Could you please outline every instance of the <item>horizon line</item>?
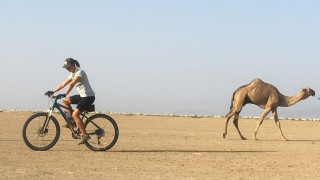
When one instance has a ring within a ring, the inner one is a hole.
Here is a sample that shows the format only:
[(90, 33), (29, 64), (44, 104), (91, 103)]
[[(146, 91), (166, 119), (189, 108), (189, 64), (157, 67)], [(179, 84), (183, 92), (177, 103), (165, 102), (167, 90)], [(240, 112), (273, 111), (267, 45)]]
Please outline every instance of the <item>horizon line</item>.
[[(136, 115), (147, 116), (157, 116), (176, 117), (182, 117), (201, 118), (225, 118), (225, 116), (223, 115), (216, 115), (196, 114), (184, 114), (164, 113), (140, 113), (134, 112), (136, 113), (128, 112), (108, 112), (97, 111), (93, 112), (89, 112), (89, 114), (99, 114), (97, 113), (105, 114), (124, 115), (132, 116)], [(320, 121), (320, 118), (314, 118), (316, 117), (310, 118), (303, 118), (285, 117), (279, 117), (279, 120), (291, 120), (310, 121)], [(7, 109), (0, 109), (0, 112), (31, 112), (35, 113), (40, 112), (48, 112), (48, 110), (25, 110)], [(239, 116), (239, 118), (248, 119), (258, 119), (261, 117), (255, 116)], [(265, 120), (272, 120), (275, 118), (271, 117), (266, 117)], [(54, 113), (59, 113), (59, 111), (54, 111)]]

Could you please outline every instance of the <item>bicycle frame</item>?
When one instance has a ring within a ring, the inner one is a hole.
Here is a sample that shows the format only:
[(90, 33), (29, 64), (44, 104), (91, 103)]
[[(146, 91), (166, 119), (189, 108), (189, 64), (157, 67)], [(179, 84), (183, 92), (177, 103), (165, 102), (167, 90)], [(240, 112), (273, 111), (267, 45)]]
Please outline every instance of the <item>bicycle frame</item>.
[[(61, 114), (64, 119), (67, 123), (67, 124), (71, 124), (70, 120), (67, 118), (65, 113), (62, 108), (70, 110), (73, 110), (70, 108), (66, 107), (63, 105), (57, 102), (58, 99), (54, 98), (51, 99), (53, 99), (53, 103), (49, 110), (49, 114), (43, 126), (43, 130), (44, 128), (45, 130), (48, 125), (49, 120), (52, 115), (53, 112), (55, 108), (58, 109), (58, 110)], [(84, 118), (88, 119), (89, 118), (85, 116), (86, 112), (84, 111), (81, 115), (83, 116), (80, 119), (83, 121)], [(79, 128), (76, 132), (70, 125), (69, 129), (73, 132), (71, 133), (78, 134), (77, 131), (79, 131)]]
[[(61, 114), (66, 122), (69, 124), (71, 123), (69, 119), (67, 118), (65, 113), (62, 108), (70, 110), (72, 110), (72, 109), (65, 106), (57, 102), (57, 99), (55, 99), (54, 98), (53, 103), (49, 111), (49, 114), (47, 119), (44, 124), (43, 128), (44, 129), (45, 129), (44, 127), (47, 127), (49, 121), (48, 121), (52, 115), (53, 112), (55, 108), (58, 109), (58, 110)], [(88, 119), (89, 118), (85, 115), (86, 113), (86, 111), (85, 111), (81, 113), (82, 117), (80, 119), (83, 121), (84, 118)], [(71, 133), (78, 134), (79, 128), (78, 129), (76, 132), (70, 125), (69, 129), (73, 132)], [(91, 123), (99, 129), (101, 129), (96, 123), (92, 122)], [(89, 135), (92, 135), (96, 133), (94, 133), (89, 133)]]

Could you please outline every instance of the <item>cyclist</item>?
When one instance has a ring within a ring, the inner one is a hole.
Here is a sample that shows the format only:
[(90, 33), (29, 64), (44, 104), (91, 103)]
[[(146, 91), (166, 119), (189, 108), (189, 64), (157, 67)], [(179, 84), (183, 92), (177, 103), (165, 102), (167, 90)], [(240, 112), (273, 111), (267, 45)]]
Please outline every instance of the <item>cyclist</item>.
[[(71, 109), (72, 111), (66, 110), (72, 117), (81, 131), (81, 139), (77, 145), (84, 144), (90, 137), (86, 132), (84, 124), (80, 118), (81, 113), (86, 110), (87, 107), (92, 104), (95, 100), (95, 94), (93, 90), (90, 85), (89, 81), (86, 74), (84, 70), (80, 69), (80, 65), (78, 61), (71, 58), (67, 58), (64, 62), (63, 68), (66, 68), (71, 73), (65, 81), (60, 84), (52, 91), (48, 91), (47, 94), (51, 95), (63, 88), (69, 84), (64, 94), (59, 95), (62, 97), (66, 97), (70, 92), (76, 85), (79, 95), (75, 95), (65, 98), (63, 101), (63, 105)], [(72, 110), (71, 104), (77, 104), (76, 110)]]

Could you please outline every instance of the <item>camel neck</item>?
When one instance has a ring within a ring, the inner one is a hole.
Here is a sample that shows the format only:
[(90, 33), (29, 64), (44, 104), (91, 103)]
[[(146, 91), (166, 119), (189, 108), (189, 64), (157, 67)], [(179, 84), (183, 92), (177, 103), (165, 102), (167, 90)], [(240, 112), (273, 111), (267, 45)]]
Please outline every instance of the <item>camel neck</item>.
[(282, 95), (283, 97), (284, 98), (280, 98), (280, 102), (279, 106), (286, 107), (290, 106), (295, 104), (301, 100), (306, 99), (302, 97), (304, 97), (304, 93), (302, 92), (300, 92), (292, 96), (286, 96)]

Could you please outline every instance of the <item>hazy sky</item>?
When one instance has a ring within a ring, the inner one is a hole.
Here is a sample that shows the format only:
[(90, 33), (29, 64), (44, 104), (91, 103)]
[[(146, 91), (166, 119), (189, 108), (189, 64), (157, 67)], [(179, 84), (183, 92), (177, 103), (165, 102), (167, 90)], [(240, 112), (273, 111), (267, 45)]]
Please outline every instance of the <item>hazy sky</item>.
[[(68, 77), (69, 72), (62, 68), (64, 60), (70, 57), (77, 59), (88, 75), (91, 84), (96, 94), (96, 108), (101, 111), (155, 113), (224, 115), (228, 113), (232, 93), (240, 86), (248, 83), (256, 77), (274, 85), (285, 95), (294, 95), (303, 87), (312, 87), (320, 97), (320, 1), (270, 0), (243, 1), (187, 0), (169, 0), (153, 1), (149, 0), (105, 1), (84, 1), (74, 0), (64, 1), (32, 0), (28, 1), (2, 0), (0, 4), (0, 73), (1, 89), (0, 109), (45, 110), (49, 100), (43, 95), (47, 90), (51, 90)], [(291, 107), (279, 109), (279, 117), (320, 117), (320, 101), (315, 98), (309, 98)], [(264, 111), (252, 105), (246, 105), (241, 115), (259, 116)]]

